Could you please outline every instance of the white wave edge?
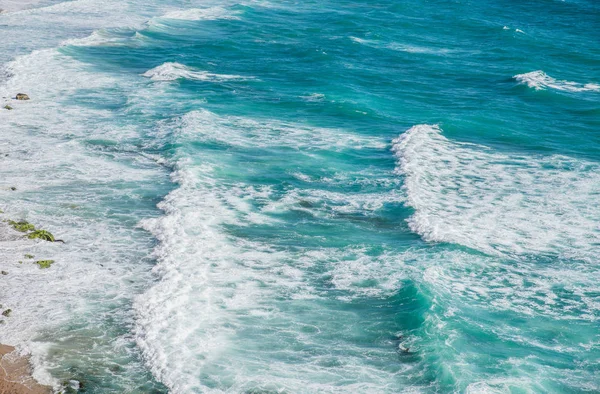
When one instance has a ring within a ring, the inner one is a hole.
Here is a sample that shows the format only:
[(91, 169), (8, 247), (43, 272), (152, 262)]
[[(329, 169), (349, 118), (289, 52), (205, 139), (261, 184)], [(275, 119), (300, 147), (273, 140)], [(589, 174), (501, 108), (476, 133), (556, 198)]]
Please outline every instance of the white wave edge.
[(213, 20), (239, 20), (239, 12), (227, 10), (225, 7), (214, 6), (216, 7), (201, 8), (197, 8), (177, 10), (169, 12), (159, 19), (168, 19), (190, 21)]
[(417, 210), (409, 220), (410, 228), (428, 241), (455, 243), (496, 255), (501, 254), (515, 255), (548, 253), (567, 258), (577, 258), (591, 261), (600, 251), (600, 209), (593, 203), (600, 192), (600, 164), (591, 162), (586, 162), (562, 156), (536, 157), (503, 154), (481, 145), (452, 142), (443, 135), (439, 126), (423, 124), (414, 126), (394, 140), (392, 150), (398, 159), (396, 172), (405, 178), (404, 188), (408, 205)]
[(543, 70), (538, 70), (527, 73), (515, 75), (513, 78), (520, 83), (536, 90), (543, 90), (547, 88), (561, 91), (574, 92), (600, 92), (600, 84), (590, 83), (585, 84), (563, 80), (558, 80), (548, 75)]
[(212, 73), (205, 71), (198, 71), (176, 62), (168, 62), (145, 72), (142, 76), (149, 78), (154, 81), (174, 81), (180, 79), (184, 79), (210, 82), (239, 81), (252, 80), (256, 78), (252, 77), (247, 77), (238, 75), (218, 74)]

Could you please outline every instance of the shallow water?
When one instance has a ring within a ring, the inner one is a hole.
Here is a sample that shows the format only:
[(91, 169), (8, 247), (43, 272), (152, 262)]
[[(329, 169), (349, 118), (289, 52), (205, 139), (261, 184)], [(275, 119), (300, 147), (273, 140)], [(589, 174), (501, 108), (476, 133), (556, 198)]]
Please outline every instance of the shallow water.
[[(0, 342), (18, 344), (33, 355), (39, 381), (85, 392), (380, 393), (405, 392), (599, 392), (600, 230), (599, 188), (600, 54), (597, 37), (600, 9), (593, 1), (549, 1), (535, 5), (512, 1), (454, 2), (222, 2), (178, 1), (158, 2), (77, 0), (0, 16), (0, 29), (10, 39), (1, 41), (0, 94), (15, 110), (0, 112), (0, 205), (5, 217), (26, 219), (66, 240), (65, 245), (23, 240), (10, 230), (1, 229), (0, 268), (8, 272), (0, 289), (0, 302), (14, 310), (0, 330)], [(41, 270), (22, 256), (27, 253), (57, 261), (49, 270)], [(21, 90), (33, 98), (26, 103), (8, 99)]]

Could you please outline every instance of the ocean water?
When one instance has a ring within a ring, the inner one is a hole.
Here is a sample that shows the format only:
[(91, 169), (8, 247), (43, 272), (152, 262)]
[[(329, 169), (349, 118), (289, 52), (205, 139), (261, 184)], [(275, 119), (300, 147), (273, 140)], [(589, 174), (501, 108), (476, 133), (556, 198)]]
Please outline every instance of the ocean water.
[[(38, 2), (27, 9), (0, 14), (0, 103), (14, 108), (0, 111), (0, 206), (2, 219), (25, 219), (54, 233), (64, 244), (28, 240), (5, 226), (0, 226), (0, 292), (0, 305), (13, 311), (0, 326), (0, 343), (14, 344), (32, 357), (35, 378), (61, 392), (109, 393), (600, 393), (600, 4), (594, 0), (350, 1), (75, 0)], [(41, 270), (23, 254), (57, 261), (50, 269)], [(19, 91), (29, 94), (31, 101), (11, 100)], [(0, 0), (0, 8), (13, 9), (18, 2)]]

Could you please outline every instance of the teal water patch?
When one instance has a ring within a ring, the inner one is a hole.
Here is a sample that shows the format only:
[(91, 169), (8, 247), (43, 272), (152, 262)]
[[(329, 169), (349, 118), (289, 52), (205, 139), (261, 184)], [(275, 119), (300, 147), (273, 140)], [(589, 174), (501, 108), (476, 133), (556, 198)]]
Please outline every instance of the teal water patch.
[[(139, 279), (117, 303), (97, 289), (91, 293), (103, 315), (86, 314), (76, 323), (63, 321), (41, 338), (51, 344), (80, 332), (72, 347), (55, 343), (49, 351), (65, 352), (51, 371), (61, 378), (87, 364), (89, 338), (103, 338), (92, 354), (99, 359), (85, 390), (108, 393), (121, 387), (181, 393), (200, 392), (582, 392), (599, 390), (597, 331), (600, 272), (597, 265), (599, 238), (597, 196), (599, 86), (596, 3), (581, 1), (524, 4), (510, 0), (466, 4), (413, 1), (402, 3), (328, 2), (171, 5), (142, 25), (101, 28), (89, 38), (68, 43), (41, 59), (68, 79), (42, 81), (32, 92), (55, 101), (39, 111), (46, 123), (13, 115), (12, 124), (75, 145), (80, 159), (70, 162), (62, 149), (64, 177), (80, 172), (111, 180), (96, 188), (79, 178), (67, 188), (53, 187), (51, 202), (68, 195), (95, 202), (83, 219), (105, 224), (122, 269)], [(16, 62), (12, 88), (38, 72), (26, 62)], [(130, 3), (127, 11), (141, 18), (155, 10), (151, 4), (138, 13)], [(125, 342), (116, 354), (110, 338)], [(88, 169), (122, 163), (95, 174)], [(103, 161), (81, 161), (80, 157), (100, 157)], [(84, 185), (86, 193), (72, 191), (76, 185)], [(150, 257), (157, 265), (149, 276)]]

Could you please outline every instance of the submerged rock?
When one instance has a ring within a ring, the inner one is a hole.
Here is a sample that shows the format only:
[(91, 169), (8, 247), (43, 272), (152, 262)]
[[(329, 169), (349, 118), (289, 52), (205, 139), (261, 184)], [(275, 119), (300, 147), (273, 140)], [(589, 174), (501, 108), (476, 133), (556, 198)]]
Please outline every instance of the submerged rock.
[(3, 108), (7, 110), (13, 110), (13, 107), (9, 105), (5, 105)]
[(1, 271), (0, 273), (3, 275), (8, 275), (8, 272), (4, 271)]
[(2, 312), (2, 315), (6, 317), (9, 317), (12, 312), (12, 310), (10, 309), (6, 309), (6, 310)]
[(18, 93), (16, 96), (16, 99), (19, 100), (30, 100), (29, 96), (26, 94), (22, 93)]

